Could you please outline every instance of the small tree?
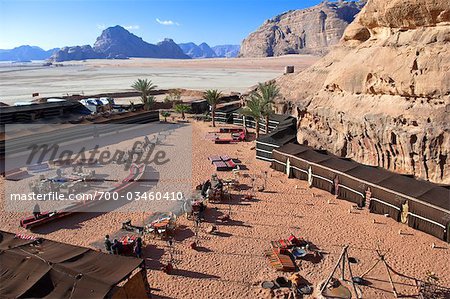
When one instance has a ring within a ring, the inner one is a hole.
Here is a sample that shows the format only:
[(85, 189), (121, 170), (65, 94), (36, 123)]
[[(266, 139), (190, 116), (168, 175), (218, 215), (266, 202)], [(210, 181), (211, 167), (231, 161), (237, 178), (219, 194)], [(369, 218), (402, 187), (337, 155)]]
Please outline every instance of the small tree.
[(259, 127), (260, 127), (259, 123), (263, 113), (265, 106), (264, 102), (261, 98), (256, 92), (255, 92), (250, 95), (245, 107), (243, 108), (242, 113), (245, 116), (249, 116), (253, 118), (255, 122), (256, 139), (257, 138), (259, 138)]
[(271, 82), (267, 83), (259, 83), (257, 88), (256, 95), (262, 102), (263, 108), (261, 112), (263, 117), (265, 118), (265, 132), (267, 135), (269, 128), (269, 118), (272, 113), (272, 105), (275, 101), (275, 99), (280, 95), (280, 91), (275, 82)]
[(167, 122), (167, 117), (168, 117), (172, 114), (168, 111), (162, 111), (161, 114), (162, 117), (164, 117), (164, 122)]
[(181, 113), (183, 121), (185, 118), (185, 113), (189, 111), (190, 110), (190, 106), (185, 104), (176, 104), (175, 107), (175, 111), (179, 113)]
[(222, 97), (222, 93), (216, 89), (212, 89), (214, 90), (206, 90), (204, 93), (203, 97), (208, 103), (211, 107), (212, 115), (212, 119), (213, 127), (215, 127), (215, 111), (220, 98)]
[(140, 92), (141, 94), (141, 100), (144, 105), (145, 110), (149, 110), (151, 106), (154, 102), (155, 101), (155, 97), (149, 94), (158, 87), (156, 86), (158, 85), (153, 84), (151, 80), (145, 79), (138, 79), (130, 86), (134, 89)]
[(172, 107), (177, 104), (181, 102), (181, 90), (179, 89), (173, 89), (175, 90), (171, 90), (168, 95), (164, 98), (164, 102), (167, 103), (172, 103)]

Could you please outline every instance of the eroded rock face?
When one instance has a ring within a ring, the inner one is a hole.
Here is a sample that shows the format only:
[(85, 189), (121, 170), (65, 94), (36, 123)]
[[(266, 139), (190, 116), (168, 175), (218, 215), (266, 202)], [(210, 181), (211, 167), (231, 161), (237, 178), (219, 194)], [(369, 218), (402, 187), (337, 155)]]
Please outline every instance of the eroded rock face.
[(316, 6), (302, 10), (296, 10), (287, 12), (267, 21), (256, 31), (250, 34), (242, 43), (239, 56), (244, 57), (260, 57), (277, 56), (289, 54), (324, 54), (328, 52), (329, 47), (338, 43), (343, 34), (346, 27), (353, 21), (355, 16), (360, 10), (363, 5), (363, 2), (342, 2), (330, 3), (324, 2)]
[(279, 112), (290, 112), (299, 117), (298, 141), (319, 148), (326, 149), (336, 154), (352, 158), (362, 163), (381, 166), (397, 172), (410, 174), (438, 183), (450, 184), (450, 3), (443, 0), (369, 0), (353, 23), (348, 26), (339, 45), (319, 62), (303, 72), (284, 76), (277, 79), (285, 99), (276, 106)]

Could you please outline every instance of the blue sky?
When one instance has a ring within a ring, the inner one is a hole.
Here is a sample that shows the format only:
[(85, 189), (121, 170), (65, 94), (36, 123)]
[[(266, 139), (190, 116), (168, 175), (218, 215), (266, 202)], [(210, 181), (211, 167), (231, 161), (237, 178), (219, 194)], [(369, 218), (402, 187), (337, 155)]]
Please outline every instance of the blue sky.
[(283, 12), (293, 9), (300, 9), (318, 4), (321, 0), (128, 0), (124, 1), (114, 0), (91, 1), (85, 0), (0, 0), (0, 49), (6, 49), (26, 44), (39, 46), (45, 49), (64, 46), (92, 44), (104, 28), (115, 25), (120, 25), (125, 27), (148, 42), (155, 43), (166, 37), (174, 39), (176, 43), (192, 41), (198, 43), (205, 41), (210, 45), (225, 44), (240, 44), (241, 40), (261, 25), (265, 20)]

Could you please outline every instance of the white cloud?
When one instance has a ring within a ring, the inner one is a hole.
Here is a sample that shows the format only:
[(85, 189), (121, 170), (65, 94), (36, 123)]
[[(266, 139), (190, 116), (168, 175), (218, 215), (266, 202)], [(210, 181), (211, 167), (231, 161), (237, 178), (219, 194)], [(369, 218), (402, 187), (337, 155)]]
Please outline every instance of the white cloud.
[(161, 20), (158, 18), (156, 18), (156, 22), (162, 25), (168, 26), (172, 26), (174, 25), (179, 26), (180, 24), (171, 20)]
[(140, 29), (140, 26), (138, 25), (127, 25), (129, 26), (124, 26), (125, 29), (130, 30), (136, 30)]
[(102, 30), (106, 29), (106, 25), (104, 24), (98, 24), (97, 27), (97, 29)]

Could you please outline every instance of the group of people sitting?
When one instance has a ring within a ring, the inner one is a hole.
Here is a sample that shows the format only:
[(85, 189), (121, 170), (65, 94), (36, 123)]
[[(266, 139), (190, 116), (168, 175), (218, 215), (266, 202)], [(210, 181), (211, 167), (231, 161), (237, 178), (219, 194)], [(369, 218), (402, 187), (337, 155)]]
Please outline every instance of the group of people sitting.
[[(106, 251), (111, 254), (114, 254), (119, 255), (124, 254), (124, 246), (119, 240), (115, 239), (114, 239), (112, 243), (109, 238), (111, 236), (107, 235), (106, 234), (104, 243)], [(139, 258), (142, 258), (142, 239), (143, 238), (139, 237), (134, 241), (133, 251), (134, 255)]]

